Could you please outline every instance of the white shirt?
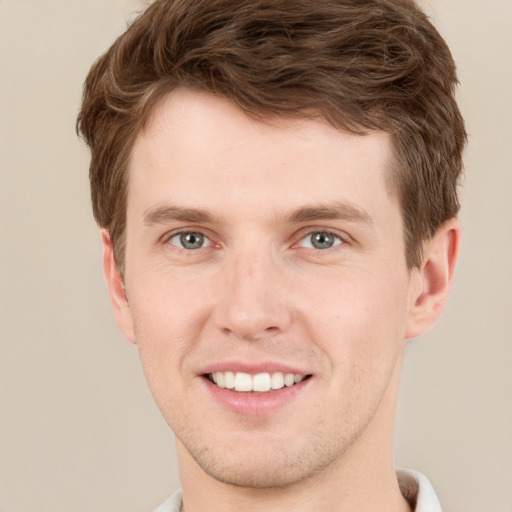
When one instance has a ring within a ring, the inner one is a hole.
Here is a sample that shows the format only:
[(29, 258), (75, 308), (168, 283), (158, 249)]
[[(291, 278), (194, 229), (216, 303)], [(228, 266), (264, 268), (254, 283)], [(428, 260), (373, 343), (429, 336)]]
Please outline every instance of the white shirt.
[[(409, 502), (413, 508), (414, 512), (442, 512), (440, 504), (436, 494), (430, 483), (426, 477), (417, 471), (402, 469), (397, 470), (397, 476), (402, 494)], [(161, 505), (153, 512), (180, 512), (182, 504), (182, 495), (181, 488), (174, 493)]]

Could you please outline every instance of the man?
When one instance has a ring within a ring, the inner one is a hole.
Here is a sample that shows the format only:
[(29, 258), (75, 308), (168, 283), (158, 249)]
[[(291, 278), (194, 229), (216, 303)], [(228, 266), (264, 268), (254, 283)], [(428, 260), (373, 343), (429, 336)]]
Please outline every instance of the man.
[(454, 97), (455, 69), (448, 47), (425, 16), (410, 0), (301, 0), (162, 0), (154, 2), (94, 65), (87, 78), (78, 127), (91, 149), (90, 175), (94, 214), (102, 230), (105, 273), (118, 326), (126, 338), (137, 345), (148, 382), (159, 408), (175, 434), (182, 487), (158, 511), (296, 510), (436, 512), (440, 505), (426, 478), (416, 472), (395, 470), (393, 459), (393, 422), (401, 362), (406, 341), (434, 325), (446, 302), (459, 247), (457, 186), (466, 134)]

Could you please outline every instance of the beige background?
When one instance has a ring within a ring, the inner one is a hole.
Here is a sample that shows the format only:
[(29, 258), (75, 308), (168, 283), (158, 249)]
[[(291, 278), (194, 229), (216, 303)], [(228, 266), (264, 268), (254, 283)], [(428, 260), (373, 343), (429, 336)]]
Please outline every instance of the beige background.
[[(100, 269), (99, 240), (89, 207), (87, 175), (88, 154), (73, 132), (83, 79), (91, 63), (109, 44), (143, 3), (139, 0), (0, 0), (0, 510), (4, 512), (150, 511), (178, 485), (171, 436), (152, 401), (139, 368), (136, 349), (121, 338), (114, 325)], [(461, 78), (460, 101), (470, 132), (462, 222), (464, 229), (463, 252), (447, 312), (438, 326), (407, 350), (398, 414), (396, 452), (398, 465), (416, 468), (429, 475), (447, 512), (512, 512), (512, 140), (512, 2), (508, 0), (429, 0), (425, 6), (452, 47)]]

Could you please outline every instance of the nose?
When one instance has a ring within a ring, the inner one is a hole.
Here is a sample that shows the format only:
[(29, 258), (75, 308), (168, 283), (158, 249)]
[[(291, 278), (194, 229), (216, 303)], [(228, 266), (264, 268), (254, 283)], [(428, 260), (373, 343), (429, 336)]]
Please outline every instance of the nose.
[(287, 301), (284, 283), (283, 270), (270, 252), (258, 251), (247, 251), (232, 255), (224, 263), (220, 286), (221, 288), (216, 306), (216, 323), (224, 333), (233, 335), (240, 339), (251, 341), (267, 338), (283, 332), (288, 328), (291, 318), (291, 313)]

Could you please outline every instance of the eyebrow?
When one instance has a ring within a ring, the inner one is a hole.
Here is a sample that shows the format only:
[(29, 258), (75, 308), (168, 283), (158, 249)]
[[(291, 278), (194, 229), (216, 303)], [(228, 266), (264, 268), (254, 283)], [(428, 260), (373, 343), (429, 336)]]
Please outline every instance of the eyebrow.
[[(283, 217), (286, 223), (295, 224), (320, 220), (345, 220), (353, 222), (358, 222), (366, 224), (373, 224), (374, 222), (370, 215), (362, 209), (352, 204), (345, 202), (332, 202), (334, 203), (321, 204), (302, 207), (287, 214)], [(142, 222), (144, 226), (151, 226), (155, 224), (163, 224), (173, 221), (177, 221), (191, 223), (214, 223), (214, 218), (208, 211), (200, 209), (181, 207), (173, 205), (163, 205), (148, 209), (144, 212)]]
[(366, 211), (352, 204), (345, 202), (334, 202), (332, 203), (315, 205), (303, 207), (288, 214), (286, 220), (290, 223), (299, 223), (320, 220), (345, 220), (353, 222), (358, 222), (366, 224), (373, 224), (374, 220)]
[(186, 208), (170, 205), (166, 205), (147, 209), (143, 215), (143, 225), (148, 226), (156, 224), (163, 224), (172, 221), (177, 221), (195, 223), (208, 223), (212, 222), (212, 216), (207, 211), (193, 208)]

